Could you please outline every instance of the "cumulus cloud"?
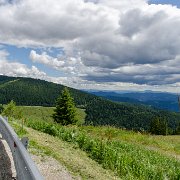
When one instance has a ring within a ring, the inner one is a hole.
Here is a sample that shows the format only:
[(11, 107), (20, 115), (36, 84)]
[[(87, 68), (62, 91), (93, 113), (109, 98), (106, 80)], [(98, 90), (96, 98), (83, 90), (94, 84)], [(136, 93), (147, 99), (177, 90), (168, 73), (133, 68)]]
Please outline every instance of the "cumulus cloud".
[[(57, 70), (62, 71), (66, 74), (70, 75), (71, 74), (77, 79), (80, 84), (80, 79), (86, 81), (86, 83), (89, 81), (101, 83), (108, 83), (116, 82), (114, 83), (123, 82), (129, 83), (143, 84), (156, 85), (171, 84), (175, 83), (180, 80), (179, 77), (180, 60), (180, 56), (176, 57), (176, 59), (172, 60), (163, 61), (158, 63), (152, 64), (129, 64), (123, 65), (117, 68), (111, 68), (93, 67), (84, 65), (80, 57), (67, 59), (61, 56), (56, 58), (50, 56), (45, 52), (39, 54), (35, 51), (31, 51), (30, 57), (33, 62), (40, 63), (44, 64)], [(94, 55), (94, 59), (98, 62), (98, 56)]]
[(80, 56), (72, 57), (68, 56), (68, 57), (64, 55), (58, 55), (58, 57), (53, 57), (47, 54), (47, 52), (43, 52), (40, 54), (39, 54), (34, 50), (33, 49), (30, 53), (29, 57), (32, 61), (32, 62), (36, 63), (40, 63), (57, 70), (62, 71), (66, 74), (70, 74), (77, 77), (84, 76), (88, 73), (93, 71), (96, 68), (91, 68), (86, 66), (83, 64)]
[(179, 71), (180, 65), (180, 55), (173, 60), (169, 60), (154, 64), (137, 64), (139, 65), (131, 64), (125, 65), (118, 68), (110, 69), (104, 69), (99, 70), (97, 74), (91, 73), (84, 77), (87, 80), (94, 80), (98, 82), (124, 82), (128, 83), (128, 82), (132, 83), (141, 84), (156, 85), (160, 85), (173, 84), (180, 81), (180, 75)]
[[(2, 42), (6, 42), (14, 44), (25, 45), (34, 45), (53, 46), (57, 46), (61, 45), (66, 41), (74, 41), (80, 37), (89, 36), (93, 32), (97, 30), (103, 31), (109, 28), (109, 24), (112, 22), (108, 18), (109, 14), (105, 11), (103, 7), (98, 7), (91, 3), (86, 3), (81, 0), (65, 0), (67, 1), (59, 0), (49, 1), (35, 0), (23, 0), (13, 4), (7, 4), (3, 6), (0, 6), (0, 11), (2, 15), (0, 19), (1, 26), (0, 33), (2, 35), (0, 39)], [(103, 21), (103, 24), (99, 23)]]
[(41, 63), (60, 71), (74, 75), (79, 80), (80, 78), (83, 82), (114, 83), (118, 83), (122, 82), (127, 83), (157, 85), (179, 83), (179, 74), (178, 70), (179, 66), (180, 48), (180, 9), (169, 5), (149, 5), (147, 0), (59, 0), (47, 1), (39, 0), (28, 0), (14, 1), (14, 3), (4, 3), (8, 1), (0, 0), (0, 14), (1, 12), (0, 22), (1, 26), (0, 31), (0, 43), (14, 44), (19, 46), (48, 47), (56, 47), (64, 49), (64, 54), (56, 57), (52, 57), (46, 52), (39, 54), (34, 50), (30, 52), (30, 59), (35, 63)]
[(43, 72), (38, 70), (35, 66), (33, 66), (30, 68), (29, 68), (25, 65), (17, 62), (13, 62), (11, 63), (5, 60), (1, 60), (0, 63), (0, 73), (1, 75), (14, 76), (19, 77), (17, 76), (26, 77), (30, 77), (35, 78), (44, 79), (44, 78), (46, 75), (47, 74)]
[(48, 66), (52, 66), (53, 68), (57, 69), (61, 68), (64, 64), (64, 61), (60, 60), (57, 59), (59, 58), (53, 58), (46, 54), (48, 53), (45, 52), (41, 55), (37, 54), (36, 51), (32, 50), (30, 53), (30, 59), (34, 62), (42, 63), (48, 65)]
[[(87, 58), (86, 55), (88, 53), (84, 53), (84, 63), (90, 65), (91, 61), (94, 66), (94, 54), (102, 56), (101, 61), (97, 61), (97, 66), (102, 64), (106, 65), (111, 64), (110, 68), (116, 67), (126, 63), (142, 64), (147, 63), (155, 63), (166, 60), (171, 59), (175, 59), (176, 55), (180, 53), (179, 47), (180, 43), (180, 31), (176, 29), (180, 29), (179, 23), (180, 24), (179, 20), (172, 21), (165, 12), (158, 12), (150, 16), (147, 12), (143, 12), (139, 9), (134, 9), (122, 15), (119, 23), (119, 27), (116, 33), (108, 34), (104, 34), (94, 37), (90, 37), (88, 40), (84, 39), (80, 42), (83, 48), (84, 52), (89, 52)], [(105, 56), (106, 58), (107, 63), (103, 63)], [(93, 54), (89, 60), (89, 53)], [(175, 26), (177, 28), (171, 28)]]
[[(40, 70), (35, 66), (29, 67), (27, 67), (27, 65), (20, 63), (16, 61), (12, 61), (8, 60), (9, 53), (5, 50), (3, 49), (4, 47), (3, 45), (0, 50), (0, 75), (3, 75), (17, 77), (30, 77), (32, 78), (45, 80), (56, 83), (61, 84), (72, 87), (79, 88), (83, 88), (90, 87), (95, 83), (90, 83), (85, 80), (81, 79), (81, 78), (76, 76), (70, 77), (63, 76), (61, 77), (54, 77), (50, 76), (44, 72)], [(31, 54), (32, 57), (39, 59), (41, 64), (42, 63), (47, 63), (46, 57), (48, 60), (48, 58), (52, 59), (53, 58), (47, 55), (44, 55), (45, 53), (41, 54), (43, 55), (39, 55), (34, 51), (32, 51)], [(64, 66), (64, 71), (68, 71), (66, 66), (65, 68)], [(54, 69), (56, 66), (56, 64), (54, 64)], [(90, 85), (88, 87), (88, 84), (92, 84)], [(40, 60), (40, 56), (42, 59)], [(68, 64), (72, 64), (74, 63), (70, 63)]]
[(9, 53), (5, 50), (0, 49), (0, 73), (1, 75), (14, 76), (30, 77), (44, 79), (45, 76), (46, 78), (46, 73), (41, 71), (36, 68), (38, 67), (33, 66), (30, 68), (28, 68), (25, 64), (21, 64), (21, 63), (15, 61), (13, 62), (9, 62), (8, 57)]

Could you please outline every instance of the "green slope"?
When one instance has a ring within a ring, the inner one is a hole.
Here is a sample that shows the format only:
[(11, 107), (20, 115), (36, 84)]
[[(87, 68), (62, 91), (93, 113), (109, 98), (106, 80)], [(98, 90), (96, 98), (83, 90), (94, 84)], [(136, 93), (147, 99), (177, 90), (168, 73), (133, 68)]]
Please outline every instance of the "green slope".
[[(147, 106), (133, 105), (125, 103), (116, 103), (75, 89), (70, 88), (70, 91), (75, 100), (76, 106), (80, 107), (85, 109), (87, 115), (85, 121), (86, 124), (101, 125), (113, 125), (119, 127), (124, 127), (130, 129), (148, 129), (150, 123), (152, 119), (156, 116), (161, 116), (165, 117), (168, 121), (169, 126), (174, 129), (177, 125), (180, 119), (180, 115), (176, 113), (167, 112), (154, 109)], [(17, 77), (19, 78), (12, 77), (0, 76), (0, 103), (4, 104), (8, 103), (12, 98), (18, 105), (33, 106), (54, 106), (55, 100), (59, 95), (64, 86), (46, 81), (29, 78), (25, 78)]]
[[(70, 154), (73, 154), (78, 148), (85, 152), (92, 159), (102, 165), (103, 168), (113, 171), (119, 178), (116, 179), (140, 179), (138, 180), (147, 179), (158, 180), (171, 179), (178, 180), (180, 176), (179, 145), (179, 137), (177, 136), (168, 137), (144, 135), (129, 131), (121, 130), (117, 128), (85, 126), (80, 127), (74, 126), (60, 126), (54, 123), (48, 123), (38, 117), (39, 120), (32, 120), (26, 121), (25, 125), (36, 130), (52, 135), (56, 137), (55, 141), (51, 139), (43, 134), (25, 127), (29, 134), (25, 134), (30, 138), (30, 144), (32, 144), (31, 140), (33, 140), (37, 146), (38, 149), (44, 149), (46, 153), (53, 156), (59, 160), (60, 155), (64, 157), (66, 156), (66, 151), (62, 152), (64, 154), (59, 154), (59, 150), (61, 151), (63, 145), (59, 145), (59, 139), (67, 142), (71, 145), (75, 145), (71, 149), (67, 147), (67, 151), (71, 151)], [(14, 128), (20, 133), (20, 122), (13, 120), (12, 123)], [(68, 161), (65, 159), (67, 167), (72, 166), (74, 160)], [(78, 167), (73, 170), (81, 170), (83, 169)], [(42, 139), (43, 135), (45, 138), (45, 143)], [(94, 166), (94, 171), (96, 171), (96, 166)], [(81, 159), (77, 154), (76, 156)], [(105, 179), (111, 179), (110, 178), (103, 178)]]

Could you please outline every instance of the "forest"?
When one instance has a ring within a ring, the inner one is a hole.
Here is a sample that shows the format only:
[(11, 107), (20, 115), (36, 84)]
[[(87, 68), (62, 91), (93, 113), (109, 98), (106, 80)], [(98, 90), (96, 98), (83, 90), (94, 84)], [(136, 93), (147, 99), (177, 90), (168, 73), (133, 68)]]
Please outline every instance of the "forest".
[[(142, 105), (135, 105), (128, 103), (118, 103), (90, 94), (86, 93), (82, 91), (71, 88), (68, 88), (71, 94), (75, 101), (76, 106), (80, 108), (85, 109), (86, 114), (85, 124), (98, 125), (109, 125), (128, 129), (141, 130), (148, 130), (151, 122), (157, 116), (167, 120), (168, 127), (175, 129), (178, 125), (180, 121), (180, 114), (173, 112), (159, 110), (148, 106)], [(43, 106), (50, 107), (55, 106), (55, 101), (64, 87), (65, 86), (41, 80), (39, 80), (30, 78), (14, 77), (0, 76), (0, 104), (6, 104), (13, 100), (15, 101), (17, 105), (30, 106)]]

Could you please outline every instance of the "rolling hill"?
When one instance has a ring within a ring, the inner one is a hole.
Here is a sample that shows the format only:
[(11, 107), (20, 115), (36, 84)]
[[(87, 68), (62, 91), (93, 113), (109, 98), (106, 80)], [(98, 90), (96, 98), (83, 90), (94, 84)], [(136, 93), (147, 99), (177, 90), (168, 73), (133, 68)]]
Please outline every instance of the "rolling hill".
[[(126, 103), (119, 103), (113, 102), (97, 96), (78, 90), (71, 88), (69, 88), (70, 91), (75, 100), (76, 106), (85, 109), (86, 115), (85, 124), (102, 125), (109, 125), (131, 129), (143, 129), (147, 130), (152, 119), (156, 116), (161, 116), (167, 119), (169, 127), (175, 129), (180, 119), (180, 115), (177, 113), (162, 111), (157, 109), (142, 105), (137, 105)], [(30, 78), (14, 77), (0, 76), (0, 103), (5, 104), (9, 102), (10, 100), (14, 100), (18, 105), (29, 106), (54, 106), (56, 98), (59, 96), (60, 92), (65, 86), (49, 82), (43, 80), (39, 80)]]
[[(12, 99), (18, 104), (16, 105), (35, 106), (54, 106), (55, 104), (55, 100), (59, 95), (61, 91), (64, 87), (65, 86), (49, 82), (42, 80), (34, 79), (30, 78), (14, 77), (0, 76), (0, 103), (5, 104), (12, 100)], [(89, 94), (70, 88), (71, 93), (72, 93), (74, 98), (77, 105), (83, 105), (87, 102), (95, 97), (94, 95)]]
[(179, 111), (178, 103), (177, 99), (178, 99), (176, 94), (169, 93), (163, 92), (143, 91), (145, 92), (127, 92), (129, 93), (121, 92), (122, 93), (107, 91), (88, 91), (92, 94), (117, 102), (127, 102), (137, 104), (142, 104), (154, 107), (160, 109), (162, 109), (177, 112)]

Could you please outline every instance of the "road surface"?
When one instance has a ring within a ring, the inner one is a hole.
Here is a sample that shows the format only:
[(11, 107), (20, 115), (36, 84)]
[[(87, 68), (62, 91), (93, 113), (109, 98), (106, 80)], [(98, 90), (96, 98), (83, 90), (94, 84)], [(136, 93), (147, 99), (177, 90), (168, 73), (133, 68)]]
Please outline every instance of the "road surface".
[(12, 180), (12, 176), (11, 163), (10, 159), (6, 151), (6, 149), (4, 143), (1, 141), (3, 141), (0, 137), (0, 180)]

